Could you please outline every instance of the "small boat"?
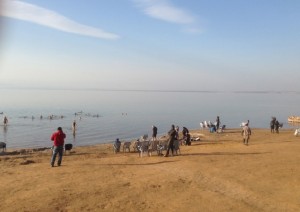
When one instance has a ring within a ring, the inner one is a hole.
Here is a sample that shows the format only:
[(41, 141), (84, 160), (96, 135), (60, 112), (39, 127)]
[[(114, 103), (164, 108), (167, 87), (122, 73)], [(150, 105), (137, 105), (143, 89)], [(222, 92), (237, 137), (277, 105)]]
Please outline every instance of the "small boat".
[(289, 116), (288, 118), (288, 122), (295, 122), (300, 123), (300, 116)]

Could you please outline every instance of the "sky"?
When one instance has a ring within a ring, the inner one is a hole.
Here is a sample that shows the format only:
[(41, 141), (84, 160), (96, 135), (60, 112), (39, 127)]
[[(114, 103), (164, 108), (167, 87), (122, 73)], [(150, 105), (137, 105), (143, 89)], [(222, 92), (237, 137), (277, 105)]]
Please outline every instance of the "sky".
[(88, 0), (0, 0), (0, 88), (74, 89), (151, 90), (216, 91), (300, 91), (300, 0)]

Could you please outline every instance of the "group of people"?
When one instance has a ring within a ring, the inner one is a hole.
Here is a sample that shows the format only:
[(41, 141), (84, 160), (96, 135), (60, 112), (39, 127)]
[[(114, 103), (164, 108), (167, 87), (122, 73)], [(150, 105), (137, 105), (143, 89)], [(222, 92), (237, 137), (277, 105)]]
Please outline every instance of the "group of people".
[[(179, 126), (172, 125), (170, 130), (168, 132), (168, 138), (167, 151), (165, 155), (163, 156), (168, 157), (169, 155), (171, 149), (172, 156), (174, 154), (175, 148), (174, 144), (175, 140), (180, 140), (179, 135), (180, 131), (179, 130)], [(189, 131), (186, 127), (183, 127), (183, 128), (182, 132), (183, 136), (182, 140), (184, 145), (191, 145), (191, 139)], [(157, 137), (158, 129), (157, 127), (153, 125), (152, 128), (152, 136), (151, 140), (153, 141), (157, 141)], [(120, 150), (121, 143), (119, 139), (120, 138), (117, 138), (114, 143), (114, 147), (118, 153), (119, 149)]]
[[(168, 132), (168, 137), (169, 135), (167, 150), (165, 155), (164, 156), (164, 157), (168, 157), (171, 149), (171, 153), (173, 156), (174, 152), (174, 144), (175, 140), (179, 140), (179, 127), (177, 126), (171, 125), (171, 129)], [(191, 145), (191, 142), (189, 130), (185, 127), (184, 126), (182, 132), (183, 136), (183, 140), (185, 145)]]
[(200, 127), (203, 128), (209, 128), (210, 132), (212, 133), (217, 132), (217, 133), (224, 130), (225, 126), (226, 125), (221, 126), (221, 123), (220, 118), (221, 117), (217, 116), (216, 121), (213, 123), (212, 124), (209, 120), (208, 122), (206, 121), (200, 123)]
[[(51, 165), (53, 168), (57, 154), (59, 155), (57, 165), (60, 166), (62, 161), (63, 150), (64, 144), (64, 140), (66, 137), (61, 127), (58, 127), (57, 132), (53, 133), (50, 139), (54, 142), (52, 158), (51, 159)], [(179, 127), (174, 125), (172, 125), (170, 130), (168, 132), (168, 144), (166, 153), (163, 157), (168, 157), (170, 153), (170, 149), (171, 151), (172, 156), (174, 152), (174, 142), (175, 140), (179, 140)], [(243, 124), (241, 133), (243, 137), (243, 144), (248, 145), (251, 134), (251, 130), (249, 126), (249, 119), (247, 122)], [(275, 117), (272, 117), (272, 119), (270, 123), (271, 133), (279, 133), (279, 128), (283, 126), (281, 125)], [(185, 127), (184, 126), (182, 132), (183, 136), (183, 140), (185, 145), (191, 145), (191, 140), (189, 130)], [(157, 139), (157, 135), (158, 131), (157, 127), (153, 125), (152, 128), (152, 141), (156, 141)], [(215, 127), (219, 129), (220, 123), (220, 119), (218, 115), (216, 121)], [(75, 133), (76, 129), (76, 122), (74, 121), (72, 125), (73, 133)], [(115, 143), (119, 148), (121, 144), (120, 139), (116, 139)], [(7, 120), (3, 122), (7, 125)]]
[[(244, 144), (247, 145), (248, 145), (248, 142), (251, 134), (251, 130), (249, 126), (249, 120), (245, 123), (243, 123), (243, 128), (242, 132)], [(278, 123), (280, 122), (275, 118), (277, 117), (272, 117), (270, 124), (271, 133), (279, 133), (279, 127), (280, 129), (283, 125), (282, 123)]]
[(278, 120), (277, 121), (276, 117), (272, 117), (272, 119), (270, 123), (271, 134), (272, 133), (279, 133), (279, 128), (282, 127), (282, 123), (281, 125)]

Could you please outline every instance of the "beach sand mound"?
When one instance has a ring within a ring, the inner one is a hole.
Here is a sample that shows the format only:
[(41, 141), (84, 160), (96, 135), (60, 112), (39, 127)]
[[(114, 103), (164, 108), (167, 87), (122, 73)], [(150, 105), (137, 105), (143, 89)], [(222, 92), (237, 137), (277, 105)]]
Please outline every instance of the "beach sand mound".
[(123, 153), (113, 154), (112, 144), (107, 144), (74, 148), (72, 152), (64, 156), (62, 166), (50, 167), (51, 150), (35, 151), (25, 154), (6, 154), (0, 156), (0, 192), (1, 200), (0, 211), (123, 211), (159, 211), (163, 210), (172, 211), (186, 210), (191, 211), (300, 211), (300, 165), (300, 137), (295, 137), (292, 130), (285, 130), (277, 134), (272, 134), (267, 130), (253, 128), (249, 146), (242, 145), (241, 129), (230, 129), (218, 134), (205, 131), (191, 131), (192, 136), (201, 134), (201, 140), (192, 142), (192, 146), (181, 146), (181, 155), (166, 158), (155, 155), (151, 157), (138, 158), (138, 153)]

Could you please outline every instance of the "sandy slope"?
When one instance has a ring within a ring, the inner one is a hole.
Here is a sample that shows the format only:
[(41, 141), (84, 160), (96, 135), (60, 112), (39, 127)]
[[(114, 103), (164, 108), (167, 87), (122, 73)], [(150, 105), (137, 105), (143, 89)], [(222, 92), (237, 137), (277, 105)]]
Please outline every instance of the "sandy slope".
[(71, 154), (67, 154), (64, 158), (62, 166), (51, 168), (49, 163), (51, 152), (47, 150), (33, 153), (0, 156), (0, 197), (1, 201), (0, 211), (129, 211), (167, 211), (300, 211), (300, 137), (295, 137), (292, 130), (282, 131), (278, 134), (271, 134), (269, 130), (257, 129), (252, 129), (253, 133), (249, 146), (244, 146), (241, 142), (240, 129), (232, 129), (220, 134), (211, 134), (205, 131), (195, 131), (191, 134), (204, 133), (200, 142), (193, 142), (191, 146), (181, 146), (181, 155), (167, 158), (156, 156), (139, 158), (137, 153), (113, 154), (110, 145), (102, 145), (86, 147), (76, 147)]

